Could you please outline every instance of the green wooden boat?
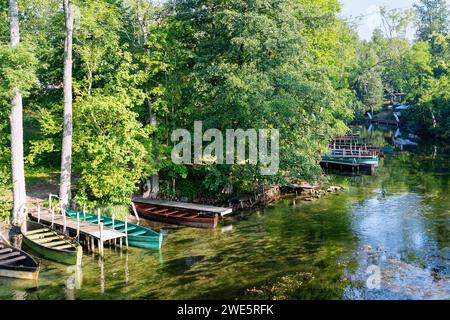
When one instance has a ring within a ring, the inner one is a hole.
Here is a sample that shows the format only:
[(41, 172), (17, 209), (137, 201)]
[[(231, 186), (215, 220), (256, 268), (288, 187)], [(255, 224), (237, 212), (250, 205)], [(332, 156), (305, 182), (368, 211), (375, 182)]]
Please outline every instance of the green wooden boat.
[[(127, 223), (128, 245), (138, 247), (149, 249), (155, 249), (159, 250), (161, 248), (163, 240), (163, 233), (159, 233), (151, 229), (138, 225), (130, 223)], [(114, 222), (114, 229), (120, 232), (125, 233), (125, 224), (123, 221), (115, 219)], [(90, 213), (86, 213), (86, 221), (91, 223), (98, 224), (98, 215)], [(101, 216), (100, 221), (107, 227), (112, 228), (113, 221), (111, 217)], [(66, 213), (71, 217), (77, 219), (77, 211), (71, 210), (66, 210)], [(79, 211), (79, 219), (82, 220), (84, 219), (83, 213)]]
[(26, 230), (22, 230), (23, 240), (23, 244), (30, 249), (47, 259), (70, 265), (81, 265), (82, 253), (82, 247), (77, 241), (43, 224), (32, 221), (26, 221)]
[(322, 160), (328, 161), (332, 161), (351, 164), (362, 164), (373, 165), (378, 168), (378, 157), (369, 156), (365, 157), (365, 156), (360, 157), (352, 156), (332, 155), (326, 154), (322, 154), (321, 156)]
[(390, 146), (385, 146), (380, 148), (384, 151), (385, 154), (392, 154), (394, 152), (394, 148)]

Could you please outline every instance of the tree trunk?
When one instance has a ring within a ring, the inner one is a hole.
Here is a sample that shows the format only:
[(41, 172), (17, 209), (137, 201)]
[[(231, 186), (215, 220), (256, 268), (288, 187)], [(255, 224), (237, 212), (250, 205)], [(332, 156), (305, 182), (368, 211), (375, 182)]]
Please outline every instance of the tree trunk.
[(63, 208), (67, 208), (71, 197), (71, 172), (72, 150), (72, 133), (73, 129), (72, 116), (72, 50), (73, 28), (74, 19), (73, 18), (73, 9), (72, 4), (69, 3), (69, 0), (64, 0), (65, 30), (66, 34), (64, 52), (64, 124), (61, 163), (60, 192), (59, 194), (60, 202)]
[(433, 110), (430, 107), (430, 111), (432, 120), (432, 128), (436, 128), (437, 124), (437, 121)]
[[(24, 167), (23, 144), (23, 109), (21, 91), (17, 88), (14, 89), (14, 94), (11, 98), (11, 112), (10, 116), (11, 136), (11, 154), (12, 172), (13, 194), (13, 209), (11, 217), (11, 221), (13, 225), (21, 226), (25, 219), (25, 214), (24, 207), (26, 204), (26, 197), (25, 180)], [(9, 0), (10, 20), (10, 44), (12, 48), (18, 46), (20, 42), (18, 7), (17, 0)]]
[[(156, 199), (158, 195), (160, 188), (159, 174), (152, 174), (146, 183), (146, 189), (144, 193), (143, 192), (143, 197), (147, 198)], [(151, 102), (148, 97), (148, 110), (150, 119), (150, 123), (152, 127), (157, 128), (157, 119), (155, 114), (152, 110)], [(153, 140), (154, 156), (154, 163), (157, 164), (159, 160), (158, 157), (158, 152), (157, 148), (158, 142), (156, 135)]]
[[(154, 199), (158, 197), (160, 186), (159, 176), (157, 173), (151, 175), (149, 179), (147, 179), (145, 186), (145, 190), (142, 197)], [(143, 44), (145, 53), (149, 55), (150, 51), (146, 45), (148, 38), (147, 25), (145, 22), (145, 18), (138, 16), (139, 25), (140, 25), (143, 36)], [(157, 119), (156, 115), (153, 110), (152, 103), (148, 96), (147, 101), (149, 120), (152, 127), (157, 128)], [(158, 141), (155, 133), (153, 140), (154, 158), (154, 163), (158, 164), (159, 161), (158, 156)], [(147, 89), (144, 90), (147, 92)]]

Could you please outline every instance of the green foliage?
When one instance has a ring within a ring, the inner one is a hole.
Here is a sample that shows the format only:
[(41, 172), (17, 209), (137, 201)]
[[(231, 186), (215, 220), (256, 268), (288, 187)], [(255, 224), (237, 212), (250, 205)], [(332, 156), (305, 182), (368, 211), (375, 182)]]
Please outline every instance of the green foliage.
[[(337, 2), (329, 8), (328, 15), (319, 14), (320, 6), (314, 12), (317, 16), (305, 18), (311, 20), (311, 26), (306, 30), (299, 16), (306, 13), (310, 4), (295, 1), (275, 2), (256, 0), (252, 1), (193, 1), (174, 2), (176, 8), (174, 19), (195, 35), (193, 53), (191, 57), (192, 72), (188, 78), (192, 80), (191, 91), (183, 97), (184, 104), (176, 108), (190, 121), (203, 120), (204, 128), (217, 128), (223, 130), (229, 128), (276, 128), (280, 129), (281, 161), (280, 176), (289, 171), (291, 175), (313, 179), (320, 175), (320, 169), (317, 164), (317, 148), (332, 135), (345, 130), (344, 120), (350, 119), (351, 92), (338, 89), (341, 83), (334, 83), (338, 71), (346, 70), (346, 63), (333, 63), (346, 44), (334, 45), (335, 37), (319, 39), (316, 36), (340, 23), (335, 16), (338, 6)], [(210, 188), (217, 189), (226, 179), (218, 174), (216, 183), (207, 182)], [(351, 37), (345, 37), (346, 29), (342, 27), (334, 36), (350, 41)], [(327, 25), (317, 27), (317, 19)], [(327, 50), (331, 52), (328, 56), (320, 55)], [(252, 172), (251, 180), (259, 177)], [(207, 171), (207, 175), (218, 171)], [(202, 9), (193, 11), (193, 7)]]
[(449, 24), (450, 12), (448, 8), (447, 0), (420, 0), (418, 4), (414, 4), (414, 8), (416, 9), (417, 21), (418, 28), (417, 29), (417, 37), (419, 41), (428, 41), (434, 33), (441, 34), (447, 34), (449, 30)]
[(35, 69), (38, 62), (28, 47), (23, 44), (12, 49), (9, 44), (0, 44), (0, 100), (3, 104), (13, 95), (16, 88), (19, 89), (24, 97), (28, 96), (30, 89), (37, 84), (37, 79), (35, 75)]
[(98, 203), (123, 204), (129, 203), (130, 196), (138, 189), (137, 183), (144, 174), (149, 174), (149, 168), (147, 162), (150, 146), (147, 138), (150, 130), (144, 127), (137, 121), (136, 116), (130, 109), (132, 101), (128, 97), (117, 95), (112, 96), (102, 95), (94, 95), (78, 101), (75, 107), (76, 111), (74, 121), (75, 125), (74, 130), (74, 150), (75, 168), (80, 172), (81, 176), (78, 182), (78, 194), (76, 199), (80, 203), (85, 203), (89, 200)]
[(0, 158), (0, 221), (8, 219), (11, 213), (12, 207), (11, 199), (10, 174), (10, 169), (3, 165)]

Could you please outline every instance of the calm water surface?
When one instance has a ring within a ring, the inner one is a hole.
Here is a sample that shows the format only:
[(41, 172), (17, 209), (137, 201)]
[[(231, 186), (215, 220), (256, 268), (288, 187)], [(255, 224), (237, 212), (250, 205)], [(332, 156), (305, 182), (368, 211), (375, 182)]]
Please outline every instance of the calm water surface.
[[(347, 190), (310, 202), (296, 202), (291, 199), (283, 201), (269, 208), (240, 214), (225, 219), (216, 230), (202, 230), (149, 223), (151, 227), (167, 229), (168, 235), (160, 253), (132, 248), (127, 253), (108, 251), (103, 262), (85, 253), (82, 267), (78, 269), (43, 260), (39, 283), (0, 278), (0, 299), (139, 299), (264, 298), (273, 297), (311, 299), (450, 299), (449, 235), (450, 223), (450, 148), (424, 142), (420, 147), (409, 147), (385, 157), (376, 176), (331, 176), (332, 183), (347, 186)], [(387, 132), (377, 132), (373, 138), (377, 144), (389, 142), (391, 134)], [(368, 287), (366, 282), (379, 274), (380, 281)]]

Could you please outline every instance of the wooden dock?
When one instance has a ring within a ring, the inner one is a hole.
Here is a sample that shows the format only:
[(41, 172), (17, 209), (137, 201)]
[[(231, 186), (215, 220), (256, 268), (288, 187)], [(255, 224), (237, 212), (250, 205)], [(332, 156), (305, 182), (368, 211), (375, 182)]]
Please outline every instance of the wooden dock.
[(140, 197), (136, 197), (132, 199), (134, 201), (149, 204), (161, 207), (165, 207), (177, 209), (187, 210), (201, 212), (201, 213), (218, 214), (222, 216), (232, 213), (232, 208), (219, 207), (192, 203), (171, 201), (162, 200), (150, 199)]
[(389, 126), (393, 126), (397, 127), (399, 126), (399, 122), (391, 120), (379, 119), (375, 119), (371, 120), (371, 124), (372, 123), (380, 125)]
[(375, 174), (376, 170), (376, 166), (373, 164), (351, 163), (335, 161), (325, 160), (321, 160), (320, 164), (323, 169), (328, 169), (344, 171), (348, 171), (356, 173), (364, 173)]
[(118, 240), (122, 246), (122, 239), (126, 239), (126, 234), (110, 228), (103, 226), (103, 224), (94, 224), (89, 222), (83, 221), (83, 215), (80, 214), (79, 220), (66, 216), (65, 217), (61, 214), (52, 214), (52, 210), (45, 208), (39, 209), (33, 210), (29, 212), (30, 217), (34, 220), (46, 225), (63, 230), (75, 235), (79, 238), (83, 237), (86, 241), (86, 246), (93, 252), (95, 249), (94, 239), (97, 241), (100, 254), (103, 254), (103, 243), (107, 241)]

